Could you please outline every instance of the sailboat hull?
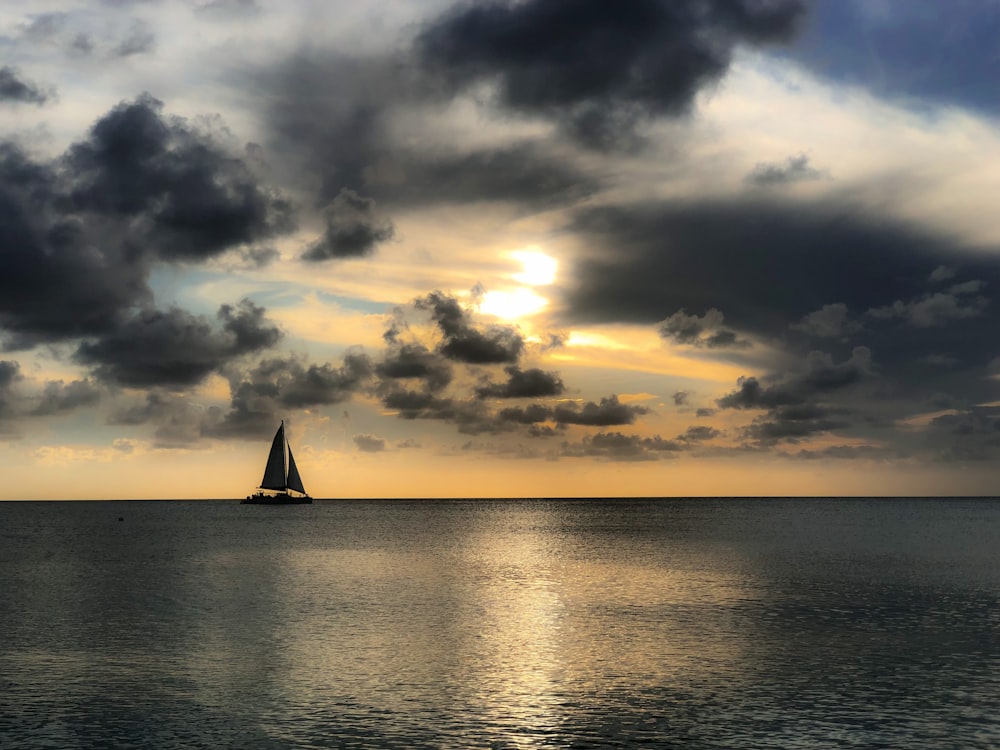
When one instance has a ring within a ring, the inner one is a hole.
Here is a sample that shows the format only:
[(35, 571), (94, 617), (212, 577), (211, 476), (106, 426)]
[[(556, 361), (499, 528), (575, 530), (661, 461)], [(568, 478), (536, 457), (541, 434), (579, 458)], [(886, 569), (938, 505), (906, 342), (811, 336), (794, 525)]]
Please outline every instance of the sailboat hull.
[(286, 493), (280, 493), (272, 495), (266, 495), (262, 493), (258, 493), (246, 497), (240, 504), (286, 505), (303, 504), (312, 504), (312, 498), (308, 496), (293, 496)]

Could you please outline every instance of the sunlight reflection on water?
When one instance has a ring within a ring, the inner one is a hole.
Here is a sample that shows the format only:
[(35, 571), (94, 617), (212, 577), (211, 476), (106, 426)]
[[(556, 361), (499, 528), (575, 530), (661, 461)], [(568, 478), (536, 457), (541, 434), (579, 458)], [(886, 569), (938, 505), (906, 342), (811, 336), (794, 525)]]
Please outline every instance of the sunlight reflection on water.
[(1000, 644), (1000, 503), (987, 501), (689, 501), (348, 502), (281, 508), (215, 503), (0, 504), (0, 747), (485, 748), (615, 747), (746, 748), (874, 747), (977, 748), (1000, 747)]

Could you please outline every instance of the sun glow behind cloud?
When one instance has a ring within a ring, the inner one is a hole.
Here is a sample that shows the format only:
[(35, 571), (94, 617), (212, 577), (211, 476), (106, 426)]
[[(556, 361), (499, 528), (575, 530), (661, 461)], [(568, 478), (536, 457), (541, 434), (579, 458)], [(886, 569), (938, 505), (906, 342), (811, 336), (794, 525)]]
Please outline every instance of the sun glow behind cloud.
[(482, 298), (479, 308), (482, 313), (495, 316), (505, 320), (513, 320), (538, 314), (548, 307), (550, 301), (529, 287), (549, 286), (555, 283), (558, 269), (558, 260), (534, 248), (525, 249), (511, 252), (506, 256), (520, 263), (522, 269), (508, 277), (525, 286), (487, 291)]
[(546, 286), (555, 283), (558, 267), (558, 260), (534, 248), (511, 252), (510, 257), (522, 263), (523, 270), (512, 277), (523, 284), (531, 286)]

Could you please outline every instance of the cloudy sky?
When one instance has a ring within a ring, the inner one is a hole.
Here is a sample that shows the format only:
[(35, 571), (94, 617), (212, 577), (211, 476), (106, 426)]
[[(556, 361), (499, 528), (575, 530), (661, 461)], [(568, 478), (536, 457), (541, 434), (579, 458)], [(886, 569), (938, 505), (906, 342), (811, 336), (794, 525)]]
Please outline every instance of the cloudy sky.
[(7, 1), (0, 8), (0, 451), (4, 498), (243, 497), (259, 482), (270, 437), (284, 418), (306, 487), (315, 497), (894, 494), (995, 494), (1000, 486), (1000, 116), (997, 0), (371, 0)]

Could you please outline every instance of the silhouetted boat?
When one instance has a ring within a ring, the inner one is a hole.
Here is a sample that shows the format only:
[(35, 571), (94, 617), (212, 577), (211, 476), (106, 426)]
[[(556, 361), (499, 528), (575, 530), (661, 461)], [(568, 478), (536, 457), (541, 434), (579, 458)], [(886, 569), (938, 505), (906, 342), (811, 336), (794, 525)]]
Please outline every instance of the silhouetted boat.
[(312, 504), (312, 498), (306, 493), (290, 447), (285, 437), (283, 419), (273, 439), (262, 480), (257, 492), (241, 501), (241, 504)]

